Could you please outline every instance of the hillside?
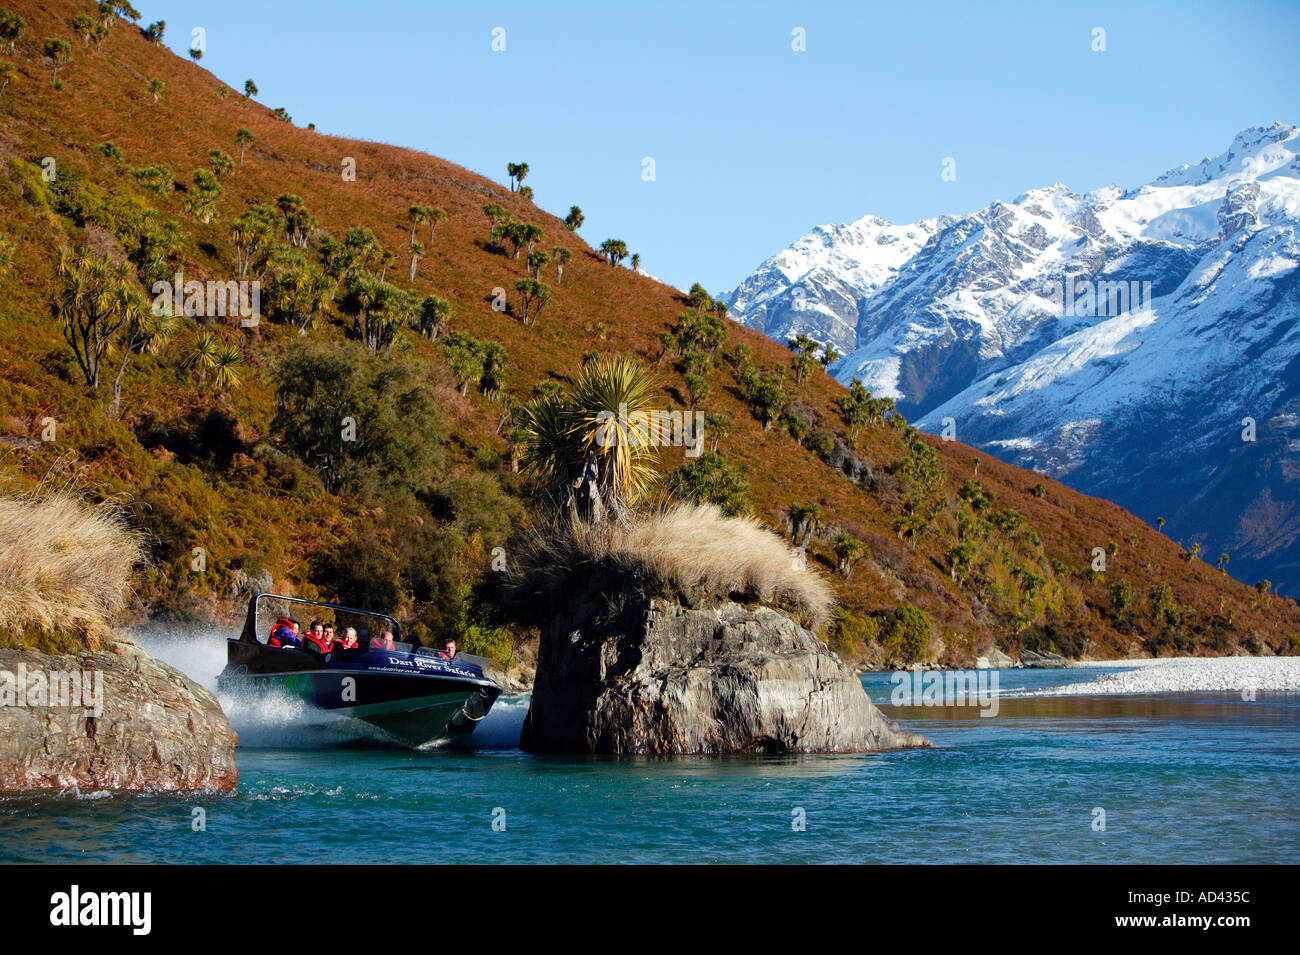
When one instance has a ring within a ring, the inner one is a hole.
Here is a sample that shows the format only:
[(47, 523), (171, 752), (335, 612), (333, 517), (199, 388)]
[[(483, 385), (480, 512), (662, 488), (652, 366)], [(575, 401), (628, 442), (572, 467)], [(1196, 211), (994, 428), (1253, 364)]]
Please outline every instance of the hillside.
[[(1300, 393), (1300, 133), (1292, 124), (1244, 129), (1220, 155), (1176, 168), (1135, 189), (1111, 186), (1080, 196), (1058, 183), (975, 212), (895, 225), (870, 215), (848, 225), (819, 227), (765, 263), (726, 298), (738, 319), (783, 341), (798, 331), (834, 344), (846, 355), (832, 370), (845, 384), (858, 376), (868, 388), (894, 399), (925, 430), (936, 432), (951, 418), (961, 439), (1011, 463), (1050, 474), (1081, 490), (1115, 501), (1150, 521), (1165, 517), (1169, 536), (1203, 552), (1246, 583), (1271, 579), (1275, 590), (1291, 595), (1300, 589), (1300, 482), (1295, 440)], [(1253, 440), (1242, 440), (1246, 417), (1255, 421)]]
[[(935, 639), (923, 655), (963, 663), (992, 644), (1104, 656), (1173, 652), (1293, 652), (1300, 614), (1295, 603), (1244, 587), (1120, 508), (954, 443), (918, 433), (884, 403), (858, 395), (855, 427), (840, 408), (849, 393), (812, 361), (801, 385), (790, 351), (752, 329), (727, 321), (715, 349), (665, 347), (660, 339), (693, 305), (682, 293), (607, 261), (546, 208), (566, 210), (583, 196), (526, 196), (439, 158), (389, 146), (318, 135), (240, 93), (244, 77), (221, 80), (148, 40), (137, 25), (117, 16), (101, 40), (80, 38), (73, 19), (95, 13), (90, 4), (3, 2), (27, 21), (7, 59), (15, 70), (0, 99), (0, 231), (13, 256), (0, 278), (0, 472), (12, 490), (54, 481), (125, 499), (154, 544), (138, 611), (184, 618), (218, 615), (251, 582), (393, 608), (419, 641), (457, 632), (464, 648), (527, 658), (529, 634), (494, 632), (470, 588), (539, 509), (518, 472), (515, 405), (570, 380), (589, 353), (633, 354), (656, 369), (665, 408), (686, 407), (690, 363), (700, 412), (730, 417), (732, 429), (708, 435), (721, 456), (665, 482), (665, 489), (728, 500), (779, 530), (808, 515), (808, 562), (831, 580), (845, 608), (824, 635), (840, 653), (883, 664), (911, 656), (894, 612), (909, 604), (928, 616)], [(239, 279), (232, 224), (273, 213), (280, 237), (249, 270), (266, 289), (261, 323), (249, 328), (232, 317), (186, 317), (129, 356), (116, 415), (111, 388), (123, 351), (110, 347), (100, 387), (90, 395), (58, 316), (71, 308), (60, 250), (90, 250), (122, 265), (138, 295), (177, 271), (200, 282)], [(527, 277), (525, 257), (491, 236), (484, 206), (492, 204), (544, 233), (539, 248), (570, 253), (559, 283), (553, 260), (538, 271), (552, 296), (534, 323), (524, 324), (516, 282)], [(322, 276), (328, 293), (300, 336), (294, 295)], [(414, 226), (425, 251), (410, 282), (411, 206), (437, 206), (446, 220)], [(426, 296), (444, 299), (451, 311), (434, 339), (417, 328)], [(832, 546), (839, 533), (865, 549), (846, 580)], [(350, 229), (370, 229), (378, 245), (345, 267)], [(46, 38), (63, 39), (70, 53), (53, 86)], [(232, 157), (215, 190), (204, 175), (212, 149)], [(689, 462), (679, 447), (659, 454), (665, 475)], [(344, 446), (332, 437), (351, 418), (359, 439)], [(380, 341), (369, 350), (354, 332), (378, 325)], [(504, 289), (511, 311), (493, 310), (496, 288)], [(1105, 552), (1105, 571), (1093, 568), (1097, 548)]]

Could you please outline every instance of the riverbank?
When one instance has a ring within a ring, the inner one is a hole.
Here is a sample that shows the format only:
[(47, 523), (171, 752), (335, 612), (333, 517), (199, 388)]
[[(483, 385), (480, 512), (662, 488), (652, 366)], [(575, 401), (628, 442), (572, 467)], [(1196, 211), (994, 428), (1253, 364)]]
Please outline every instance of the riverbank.
[(1300, 657), (1241, 657), (1185, 657), (1138, 660), (1095, 661), (1082, 665), (1093, 669), (1114, 670), (1087, 681), (1071, 682), (1044, 692), (1056, 695), (1099, 695), (1181, 693), (1205, 693), (1300, 692)]

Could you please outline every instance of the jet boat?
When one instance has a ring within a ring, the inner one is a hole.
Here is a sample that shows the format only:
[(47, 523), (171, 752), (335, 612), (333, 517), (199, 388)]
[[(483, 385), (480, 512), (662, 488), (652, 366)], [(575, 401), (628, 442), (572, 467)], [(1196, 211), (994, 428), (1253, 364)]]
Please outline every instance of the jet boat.
[[(228, 640), (228, 662), (217, 681), (222, 693), (280, 694), (298, 698), (314, 707), (371, 724), (403, 744), (419, 747), (466, 735), (486, 716), (502, 689), (484, 674), (491, 661), (460, 652), (450, 659), (433, 650), (401, 642), (401, 625), (388, 615), (339, 605), (261, 592), (250, 599), (241, 636)], [(334, 624), (337, 638), (330, 652), (316, 653), (304, 639), (302, 647), (278, 646), (271, 636), (278, 620), (296, 614)], [(347, 626), (357, 630), (357, 647), (345, 648), (338, 642)]]

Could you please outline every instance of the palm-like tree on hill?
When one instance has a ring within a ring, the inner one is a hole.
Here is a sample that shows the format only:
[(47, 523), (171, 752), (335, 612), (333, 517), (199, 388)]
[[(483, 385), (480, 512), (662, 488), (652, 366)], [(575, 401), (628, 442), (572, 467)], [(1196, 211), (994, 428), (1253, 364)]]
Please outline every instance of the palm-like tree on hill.
[(226, 344), (218, 347), (212, 367), (214, 387), (223, 392), (238, 387), (241, 381), (241, 376), (239, 370), (244, 361), (242, 353), (236, 344)]
[(413, 242), (410, 248), (410, 261), (408, 275), (408, 282), (414, 282), (418, 267), (418, 263), (420, 258), (424, 252), (424, 247), (422, 243), (417, 240)]
[(118, 346), (124, 328), (148, 306), (127, 262), (114, 263), (106, 256), (97, 256), (85, 251), (78, 253), (66, 250), (61, 254), (56, 274), (57, 285), (52, 304), (54, 314), (61, 324), (88, 393), (93, 394), (98, 390), (103, 361), (111, 349)]
[(571, 519), (595, 523), (626, 520), (632, 507), (657, 481), (658, 473), (651, 463), (655, 441), (646, 416), (637, 413), (648, 411), (653, 400), (654, 381), (637, 360), (624, 356), (602, 356), (585, 365), (569, 391), (537, 399), (521, 411), (521, 426), (524, 449), (520, 459), (522, 472), (549, 492), (554, 503)]
[(74, 31), (83, 41), (83, 45), (88, 47), (94, 35), (95, 21), (85, 14), (79, 14), (72, 19), (72, 26)]
[(427, 218), (429, 225), (429, 246), (431, 247), (434, 240), (435, 229), (438, 223), (445, 220), (448, 217), (444, 210), (438, 207), (425, 207)]
[(134, 354), (156, 353), (175, 331), (179, 321), (167, 310), (154, 310), (141, 294), (129, 297), (125, 308), (126, 320), (120, 338), (119, 347), (121, 358), (113, 383), (112, 415), (117, 416), (121, 409), (123, 379)]
[(864, 542), (845, 533), (840, 533), (832, 540), (832, 549), (837, 559), (837, 569), (846, 580), (850, 578), (854, 565), (868, 552)]
[(2, 96), (5, 89), (13, 79), (17, 77), (18, 71), (14, 64), (7, 60), (0, 60), (0, 96)]
[(245, 148), (253, 142), (254, 138), (251, 132), (246, 128), (239, 128), (235, 137), (236, 142), (239, 147), (239, 165), (243, 166)]
[(26, 25), (25, 19), (16, 13), (6, 10), (0, 10), (0, 39), (8, 44), (8, 50), (10, 54), (14, 53), (16, 40), (21, 34)]
[(562, 278), (565, 265), (571, 260), (572, 254), (569, 249), (562, 247), (557, 247), (552, 250), (552, 258), (556, 265), (556, 282), (557, 286), (562, 284)]
[(792, 504), (788, 511), (792, 535), (792, 543), (796, 546), (806, 546), (810, 538), (821, 528), (823, 520), (823, 513), (820, 505), (815, 502), (811, 502), (807, 504)]
[(411, 205), (408, 210), (408, 216), (410, 221), (409, 240), (410, 247), (414, 248), (416, 241), (415, 235), (417, 227), (428, 220), (429, 216), (429, 211), (427, 207), (420, 205)]
[(529, 167), (527, 163), (508, 163), (507, 168), (511, 183), (511, 191), (516, 192), (528, 173)]
[(208, 372), (215, 368), (221, 345), (212, 332), (202, 332), (194, 336), (178, 364), (182, 370), (194, 372), (201, 385), (206, 385)]
[(220, 180), (230, 173), (234, 168), (234, 161), (224, 151), (217, 149), (213, 149), (209, 151), (208, 158), (209, 166), (215, 176)]
[(60, 65), (67, 62), (71, 55), (71, 47), (64, 41), (57, 38), (49, 38), (44, 41), (43, 50), (44, 57), (51, 62), (52, 70), (52, 84), (58, 84), (58, 70)]
[(445, 328), (451, 315), (451, 305), (446, 300), (436, 296), (426, 296), (420, 304), (420, 311), (418, 320), (420, 333), (431, 341), (437, 340), (439, 336)]

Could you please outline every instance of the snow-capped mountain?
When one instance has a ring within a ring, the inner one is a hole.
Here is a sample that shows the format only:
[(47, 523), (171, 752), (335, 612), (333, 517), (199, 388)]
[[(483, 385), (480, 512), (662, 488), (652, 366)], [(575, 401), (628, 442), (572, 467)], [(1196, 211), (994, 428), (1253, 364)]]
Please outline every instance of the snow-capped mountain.
[(874, 392), (891, 396), (920, 427), (938, 432), (950, 418), (958, 439), (1116, 501), (1151, 521), (1163, 515), (1171, 535), (1189, 545), (1198, 541), (1211, 561), (1229, 553), (1229, 570), (1249, 581), (1267, 577), (1300, 593), (1300, 132), (1293, 125), (1243, 130), (1225, 153), (1168, 172), (1135, 191), (1114, 186), (1078, 196), (1059, 183), (973, 213), (897, 226), (869, 216), (848, 226), (816, 228), (724, 296), (733, 317), (780, 340), (803, 331), (846, 354), (831, 370), (845, 383), (858, 376)]

